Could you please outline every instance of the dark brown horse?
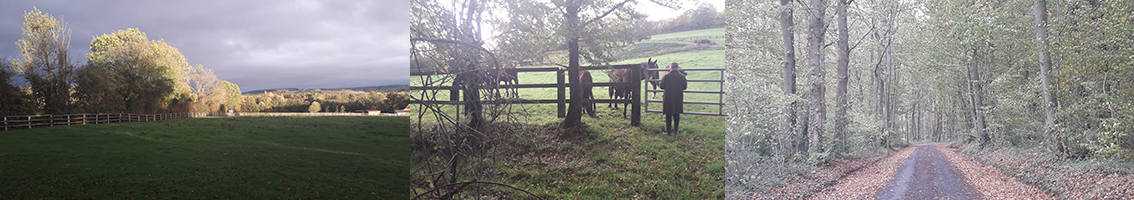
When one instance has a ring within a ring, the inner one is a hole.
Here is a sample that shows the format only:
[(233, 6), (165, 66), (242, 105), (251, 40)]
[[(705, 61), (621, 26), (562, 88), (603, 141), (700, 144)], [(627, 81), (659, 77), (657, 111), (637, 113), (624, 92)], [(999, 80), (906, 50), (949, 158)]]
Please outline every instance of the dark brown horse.
[[(627, 84), (625, 85), (613, 85), (608, 87), (609, 93), (612, 99), (629, 99), (631, 94), (632, 88), (634, 85)], [(614, 76), (608, 81), (611, 83), (630, 83), (631, 79), (631, 69), (615, 69), (612, 74)], [(626, 116), (626, 108), (629, 108), (629, 103), (624, 103), (623, 110), (624, 110), (623, 115), (625, 119)], [(619, 106), (615, 103), (611, 103), (607, 105), (609, 107), (613, 106), (616, 110)]]
[(512, 85), (518, 84), (518, 72), (516, 69), (516, 67), (508, 65), (504, 65), (499, 68), (501, 71), (497, 73), (497, 77), (499, 81), (503, 82), (505, 84), (514, 84)]
[[(654, 82), (650, 82), (650, 83), (653, 87), (654, 90), (657, 90), (660, 84), (660, 81), (661, 76), (659, 76), (659, 72), (657, 71), (649, 71), (649, 69), (658, 69), (657, 60), (653, 60), (653, 61), (648, 60), (646, 64), (646, 65), (643, 66), (643, 77), (649, 79), (660, 80), (658, 81)], [(655, 93), (651, 95), (651, 98), (653, 98), (657, 95)]]
[(592, 117), (596, 117), (597, 115), (595, 107), (595, 103), (593, 101), (594, 97), (592, 89), (593, 87), (593, 80), (591, 74), (585, 70), (581, 70), (580, 73), (579, 81), (581, 88), (581, 98), (583, 98), (584, 112), (588, 113)]

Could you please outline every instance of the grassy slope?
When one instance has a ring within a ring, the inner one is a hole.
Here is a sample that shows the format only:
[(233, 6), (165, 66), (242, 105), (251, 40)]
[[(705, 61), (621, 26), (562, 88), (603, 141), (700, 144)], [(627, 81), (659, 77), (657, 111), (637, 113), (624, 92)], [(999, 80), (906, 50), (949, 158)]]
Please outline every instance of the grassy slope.
[(678, 32), (662, 34), (655, 35), (651, 36), (650, 41), (657, 40), (662, 40), (680, 38), (688, 38), (693, 39), (711, 37), (717, 37), (725, 35), (725, 28), (717, 28), (697, 30)]
[[(513, 133), (515, 141), (507, 141), (509, 145), (498, 146), (495, 150), (497, 159), (493, 164), (480, 170), (495, 172), (491, 180), (515, 185), (552, 199), (596, 199), (600, 198), (629, 199), (634, 198), (685, 199), (724, 198), (723, 173), (725, 164), (724, 155), (724, 117), (686, 115), (682, 117), (681, 135), (660, 135), (665, 128), (663, 115), (656, 113), (643, 113), (642, 127), (629, 127), (629, 119), (621, 119), (621, 111), (599, 104), (599, 118), (584, 117), (582, 121), (589, 125), (585, 130), (561, 130), (556, 127), (563, 120), (556, 117), (557, 108), (555, 104), (521, 105), (530, 115), (521, 117), (520, 131)], [(672, 62), (677, 62), (684, 68), (724, 68), (724, 50), (712, 50), (669, 54), (652, 57), (663, 67)], [(556, 79), (554, 72), (520, 73), (520, 84), (554, 83)], [(519, 89), (520, 98), (528, 99), (554, 99), (557, 95), (555, 88)], [(722, 75), (718, 72), (700, 72), (690, 72), (689, 79), (718, 79)], [(717, 101), (720, 95), (686, 94), (686, 101)], [(690, 90), (718, 90), (720, 86), (716, 83), (690, 83)], [(698, 105), (686, 105), (686, 111), (717, 112), (716, 106)], [(604, 71), (591, 71), (595, 82), (606, 82), (609, 78)], [(597, 99), (609, 98), (605, 87), (595, 87), (594, 92)], [(516, 198), (524, 195), (495, 187), (496, 192)], [(647, 58), (636, 58), (622, 61), (614, 64), (645, 62)], [(419, 80), (414, 76), (411, 84), (420, 85)], [(651, 109), (659, 109), (661, 104), (651, 104)], [(440, 95), (437, 99), (446, 100), (448, 96)], [(450, 106), (448, 112), (452, 114), (454, 107)]]
[(407, 199), (408, 181), (408, 119), (404, 117), (232, 117), (228, 118), (198, 118), (148, 122), (51, 127), (0, 132), (0, 187), (0, 199), (22, 199), (47, 197), (111, 199), (136, 198), (229, 198), (233, 199), (326, 198), (360, 198)]

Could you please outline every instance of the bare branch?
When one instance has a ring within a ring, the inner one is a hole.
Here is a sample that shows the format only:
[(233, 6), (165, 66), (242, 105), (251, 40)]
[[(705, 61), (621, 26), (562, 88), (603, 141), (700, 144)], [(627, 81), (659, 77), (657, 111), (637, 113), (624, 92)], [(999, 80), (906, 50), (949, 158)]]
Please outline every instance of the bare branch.
[(627, 3), (631, 1), (632, 0), (624, 0), (624, 1), (617, 4), (613, 7), (605, 12), (601, 15), (594, 18), (583, 23), (580, 27), (585, 27), (591, 23), (598, 20), (603, 18), (611, 13), (616, 10), (620, 8)]

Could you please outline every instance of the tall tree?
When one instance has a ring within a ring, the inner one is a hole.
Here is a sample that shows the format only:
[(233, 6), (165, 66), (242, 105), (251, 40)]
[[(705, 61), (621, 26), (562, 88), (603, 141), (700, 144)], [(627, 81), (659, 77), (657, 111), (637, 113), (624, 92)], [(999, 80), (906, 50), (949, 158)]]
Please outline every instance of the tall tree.
[(836, 152), (844, 152), (846, 147), (847, 123), (849, 123), (847, 116), (848, 103), (847, 94), (848, 72), (850, 51), (849, 42), (849, 31), (847, 25), (847, 8), (854, 0), (837, 0), (838, 4), (836, 10), (837, 29), (838, 33), (837, 44), (837, 53), (838, 57), (837, 64), (837, 78), (838, 80), (836, 92), (836, 117), (834, 132), (836, 141), (835, 146)]
[(979, 68), (982, 61), (982, 54), (978, 53), (978, 47), (973, 47), (972, 52), (971, 60), (967, 71), (968, 77), (969, 91), (971, 107), (973, 118), (973, 122), (979, 138), (979, 143), (982, 148), (985, 147), (990, 139), (985, 129), (986, 127), (986, 121), (982, 110), (984, 105), (983, 100), (983, 93)]
[(213, 69), (206, 68), (198, 64), (186, 68), (186, 77), (190, 89), (190, 93), (195, 94), (199, 98), (203, 96), (208, 93), (217, 82), (220, 81), (213, 72)]
[(1045, 120), (1044, 127), (1044, 131), (1049, 143), (1054, 144), (1056, 136), (1051, 133), (1055, 122), (1054, 108), (1055, 100), (1051, 93), (1051, 86), (1050, 73), (1052, 64), (1047, 54), (1047, 5), (1046, 0), (1034, 0), (1035, 34), (1040, 67), (1040, 72), (1044, 105)]
[(810, 64), (813, 68), (812, 75), (810, 96), (811, 114), (811, 127), (809, 133), (808, 154), (814, 155), (820, 152), (820, 138), (824, 131), (824, 124), (826, 116), (825, 91), (825, 71), (822, 66), (823, 59), (824, 55), (822, 51), (826, 26), (823, 19), (825, 18), (826, 3), (822, 0), (810, 0), (811, 7), (808, 39)]
[[(791, 0), (780, 0), (781, 9), (780, 14), (780, 21), (784, 53), (783, 76), (782, 90), (786, 96), (794, 96), (796, 92), (796, 77), (795, 73), (796, 63), (796, 59), (794, 46), (793, 19), (793, 10), (791, 7)], [(794, 109), (797, 103), (793, 100), (784, 107), (783, 111), (786, 116), (781, 124), (780, 143), (780, 151), (782, 156), (787, 159), (794, 154), (794, 130), (796, 114)]]
[(222, 94), (225, 100), (224, 103), (229, 110), (240, 111), (241, 109), (241, 103), (242, 99), (241, 96), (241, 92), (237, 84), (232, 83), (227, 81), (221, 81), (214, 87), (219, 87), (223, 86), (225, 89), (225, 93)]
[(35, 8), (35, 9), (24, 14), (25, 21), (22, 30), (22, 38), (16, 42), (19, 50), (20, 57), (11, 61), (18, 72), (30, 83), (34, 100), (43, 104), (43, 112), (57, 114), (62, 114), (70, 112), (71, 96), (71, 88), (74, 82), (74, 75), (76, 67), (71, 62), (68, 51), (70, 47), (70, 30), (65, 27), (65, 23)]
[[(137, 29), (132, 28), (115, 32), (97, 37), (91, 43), (91, 50), (87, 57), (89, 70), (98, 70), (103, 74), (114, 74), (115, 78), (103, 80), (109, 82), (100, 85), (114, 85), (119, 87), (111, 90), (85, 89), (80, 91), (98, 92), (107, 95), (116, 95), (126, 112), (143, 113), (151, 113), (168, 111), (172, 108), (181, 108), (190, 101), (189, 88), (186, 80), (184, 67), (188, 65), (184, 57), (176, 48), (169, 46), (162, 40), (153, 41), (148, 39), (144, 33)], [(94, 85), (80, 85), (80, 87), (94, 87)], [(95, 96), (89, 94), (85, 96)]]

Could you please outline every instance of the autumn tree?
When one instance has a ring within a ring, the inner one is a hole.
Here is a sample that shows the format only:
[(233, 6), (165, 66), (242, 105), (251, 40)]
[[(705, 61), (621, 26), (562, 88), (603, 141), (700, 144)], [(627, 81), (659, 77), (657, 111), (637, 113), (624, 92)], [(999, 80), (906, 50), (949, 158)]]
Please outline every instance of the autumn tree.
[(309, 107), (307, 111), (310, 112), (314, 113), (315, 112), (319, 112), (321, 109), (321, 104), (318, 102), (312, 102)]
[(64, 114), (70, 112), (71, 100), (71, 88), (74, 83), (74, 74), (77, 68), (71, 62), (68, 51), (70, 47), (70, 31), (61, 19), (57, 19), (37, 9), (24, 13), (24, 23), (22, 29), (22, 38), (16, 42), (19, 49), (19, 57), (10, 61), (17, 71), (31, 86), (33, 100), (42, 105), (42, 110), (47, 113), (58, 114)]
[(168, 112), (173, 108), (186, 107), (178, 105), (191, 103), (190, 90), (184, 76), (187, 63), (184, 57), (176, 48), (169, 46), (162, 40), (149, 40), (144, 33), (135, 28), (131, 28), (96, 37), (91, 43), (91, 51), (87, 54), (88, 63), (78, 90), (82, 101), (93, 101), (104, 102), (106, 106), (126, 112), (145, 113)]

